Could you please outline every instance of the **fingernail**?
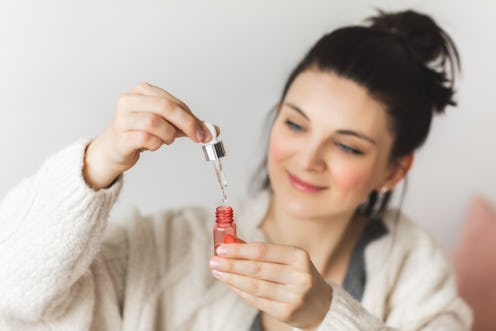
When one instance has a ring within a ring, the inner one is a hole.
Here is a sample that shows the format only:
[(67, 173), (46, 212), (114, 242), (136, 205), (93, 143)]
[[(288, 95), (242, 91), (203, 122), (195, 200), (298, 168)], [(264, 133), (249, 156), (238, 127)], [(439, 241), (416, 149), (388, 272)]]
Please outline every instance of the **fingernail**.
[(223, 245), (220, 245), (217, 249), (216, 251), (218, 255), (223, 255), (227, 254), (227, 247)]
[(206, 128), (203, 129), (204, 136), (206, 139), (205, 141), (207, 142), (211, 140), (212, 137), (211, 136), (210, 131)]
[(216, 259), (211, 259), (213, 260), (210, 260), (209, 264), (211, 268), (215, 269), (219, 269), (220, 265), (220, 261)]
[(200, 128), (198, 128), (196, 132), (196, 137), (199, 142), (201, 142), (205, 139), (205, 135), (203, 130)]
[(221, 278), (223, 275), (223, 273), (217, 270), (213, 270), (212, 272), (215, 277), (217, 278)]

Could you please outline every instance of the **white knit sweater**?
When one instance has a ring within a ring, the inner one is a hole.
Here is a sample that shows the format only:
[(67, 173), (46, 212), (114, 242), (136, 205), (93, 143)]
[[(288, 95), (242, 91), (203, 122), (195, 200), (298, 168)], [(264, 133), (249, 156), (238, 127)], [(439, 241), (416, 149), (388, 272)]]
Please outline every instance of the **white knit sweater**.
[[(83, 154), (88, 140), (81, 140), (49, 158), (35, 175), (24, 180), (7, 195), (0, 204), (0, 330), (105, 330), (246, 331), (258, 312), (212, 276), (207, 263), (213, 252), (211, 231), (214, 214), (214, 208), (187, 208), (166, 211), (152, 216), (142, 216), (136, 210), (121, 222), (107, 222), (109, 213), (119, 194), (122, 178), (108, 189), (94, 191), (87, 186), (82, 177)], [(331, 306), (318, 331), (355, 330), (379, 330), (393, 328), (404, 330), (470, 330), (471, 312), (458, 296), (451, 267), (445, 255), (432, 238), (408, 221), (402, 218), (394, 230), (367, 246), (365, 253), (367, 280), (361, 302), (357, 302), (339, 286), (334, 285)], [(265, 241), (259, 225), (268, 205), (268, 194), (263, 195), (234, 205), (239, 236), (248, 241)], [(393, 222), (390, 217), (383, 220), (390, 230)]]

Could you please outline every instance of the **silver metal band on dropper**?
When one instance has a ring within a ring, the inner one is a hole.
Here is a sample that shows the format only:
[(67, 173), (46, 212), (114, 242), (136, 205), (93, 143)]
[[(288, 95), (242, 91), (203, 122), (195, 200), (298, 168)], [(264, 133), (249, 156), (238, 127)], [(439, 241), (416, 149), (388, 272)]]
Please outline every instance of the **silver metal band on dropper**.
[(215, 128), (213, 124), (209, 122), (204, 122), (205, 127), (208, 129), (212, 137), (211, 142), (203, 145), (202, 147), (205, 157), (207, 161), (213, 161), (218, 160), (226, 155), (226, 153), (222, 141), (218, 139), (217, 133)]
[(211, 144), (203, 145), (202, 148), (203, 151), (206, 159), (206, 161), (210, 161), (217, 160), (225, 156), (226, 154), (222, 141), (219, 141), (219, 142)]
[(227, 182), (223, 172), (222, 165), (220, 159), (226, 155), (226, 153), (222, 142), (217, 135), (216, 128), (212, 123), (208, 122), (204, 122), (205, 127), (208, 129), (212, 137), (209, 143), (204, 144), (202, 147), (206, 160), (212, 162), (216, 175), (219, 184), (222, 192), (222, 197), (221, 201), (225, 204), (227, 201)]

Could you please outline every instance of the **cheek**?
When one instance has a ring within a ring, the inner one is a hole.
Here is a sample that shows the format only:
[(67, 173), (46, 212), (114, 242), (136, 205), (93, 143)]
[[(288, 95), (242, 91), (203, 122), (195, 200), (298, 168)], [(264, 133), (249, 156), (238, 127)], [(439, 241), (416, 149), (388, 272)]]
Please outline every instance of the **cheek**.
[(371, 164), (363, 162), (356, 162), (355, 164), (348, 162), (335, 162), (329, 166), (333, 167), (330, 169), (333, 179), (333, 184), (342, 194), (359, 195), (357, 196), (368, 195), (373, 185), (374, 170)]
[(271, 132), (269, 143), (268, 154), (268, 158), (269, 164), (275, 165), (282, 162), (290, 157), (293, 153), (290, 142), (288, 144), (288, 139), (279, 130), (278, 126), (274, 126)]

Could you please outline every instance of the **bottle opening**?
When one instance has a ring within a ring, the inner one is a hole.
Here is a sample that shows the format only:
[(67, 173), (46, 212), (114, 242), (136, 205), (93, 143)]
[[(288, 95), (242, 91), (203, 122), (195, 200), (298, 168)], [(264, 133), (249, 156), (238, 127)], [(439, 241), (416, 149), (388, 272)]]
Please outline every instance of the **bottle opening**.
[(221, 223), (229, 223), (233, 222), (233, 209), (229, 206), (220, 206), (216, 208), (216, 222)]

